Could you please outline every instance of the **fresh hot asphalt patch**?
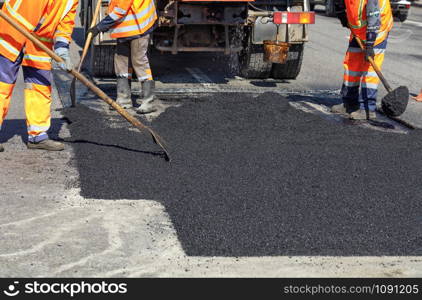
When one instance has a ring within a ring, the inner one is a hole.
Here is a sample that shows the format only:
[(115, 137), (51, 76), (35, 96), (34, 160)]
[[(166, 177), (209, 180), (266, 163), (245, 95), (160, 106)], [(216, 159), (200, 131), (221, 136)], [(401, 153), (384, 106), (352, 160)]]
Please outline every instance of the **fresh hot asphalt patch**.
[(149, 135), (127, 129), (126, 121), (118, 117), (109, 117), (83, 107), (65, 110), (65, 115), (70, 121), (71, 143), (75, 150), (77, 165), (80, 174), (81, 192), (84, 197), (98, 199), (150, 199), (160, 201), (166, 208), (177, 231), (178, 237), (188, 255), (203, 256), (325, 255), (422, 255), (422, 179), (422, 133), (415, 130), (408, 135), (388, 133), (329, 122), (317, 116), (291, 108), (286, 99), (274, 94), (265, 94), (257, 98), (240, 95), (214, 95), (202, 101), (169, 109), (153, 122), (152, 126), (166, 141), (173, 160), (169, 164), (159, 154), (160, 149), (152, 142)]

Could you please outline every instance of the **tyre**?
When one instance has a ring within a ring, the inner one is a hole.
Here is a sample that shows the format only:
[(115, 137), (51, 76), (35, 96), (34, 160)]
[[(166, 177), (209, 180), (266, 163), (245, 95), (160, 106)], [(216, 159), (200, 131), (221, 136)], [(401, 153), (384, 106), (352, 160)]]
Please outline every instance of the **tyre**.
[(91, 46), (91, 58), (90, 71), (91, 75), (95, 77), (115, 77), (114, 65), (114, 61), (115, 45), (101, 45), (97, 46)]
[(286, 62), (283, 64), (273, 64), (272, 71), (272, 77), (275, 79), (296, 79), (299, 74), (300, 73), (303, 59), (304, 48), (304, 44), (295, 44), (290, 46), (289, 53)]
[(401, 22), (405, 22), (407, 19), (408, 15), (406, 14), (400, 13), (399, 15), (398, 13), (398, 18)]
[(264, 61), (264, 50), (263, 45), (257, 44), (252, 44), (249, 36), (247, 39), (246, 46), (239, 54), (239, 59), (240, 75), (245, 78), (250, 78), (265, 79), (269, 77), (271, 72), (272, 63)]
[(334, 2), (334, 0), (326, 0), (326, 6), (325, 4), (326, 9), (325, 12), (326, 16), (331, 17), (335, 17), (336, 15), (335, 7)]

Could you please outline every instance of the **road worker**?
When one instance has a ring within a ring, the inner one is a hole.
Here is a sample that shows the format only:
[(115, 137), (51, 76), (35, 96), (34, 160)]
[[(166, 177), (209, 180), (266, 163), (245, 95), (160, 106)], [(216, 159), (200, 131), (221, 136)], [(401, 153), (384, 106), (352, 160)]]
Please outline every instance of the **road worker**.
[(116, 102), (124, 108), (130, 108), (133, 104), (131, 97), (130, 80), (133, 70), (141, 83), (143, 95), (141, 99), (142, 104), (137, 109), (137, 113), (146, 114), (156, 111), (159, 104), (155, 96), (155, 83), (153, 79), (148, 57), (147, 53), (150, 35), (154, 28), (157, 19), (157, 15), (154, 0), (111, 0), (109, 5), (108, 14), (103, 20), (89, 30), (94, 36), (101, 32), (111, 30), (111, 37), (117, 39), (117, 45), (114, 60), (114, 66), (117, 79), (117, 97)]
[(420, 95), (418, 95), (415, 97), (414, 98), (416, 101), (421, 102), (422, 102), (422, 89), (419, 94)]
[[(341, 0), (337, 2), (337, 7), (344, 7), (343, 13), (340, 9), (338, 15), (343, 25), (349, 27), (351, 31), (351, 35), (348, 49), (344, 61), (344, 78), (341, 92), (343, 104), (333, 106), (331, 110), (335, 113), (347, 113), (351, 119), (359, 120), (376, 118), (375, 110), (376, 106), (377, 91), (380, 80), (367, 59), (371, 56), (377, 65), (381, 68), (383, 61), (389, 33), (393, 25), (393, 19), (392, 12), (389, 0)], [(365, 46), (365, 50), (361, 50), (353, 35), (359, 37), (363, 42)]]
[[(27, 148), (32, 149), (40, 149), (52, 151), (59, 151), (64, 149), (64, 144), (49, 139), (47, 132), (51, 124), (51, 83), (52, 79), (51, 68), (51, 58), (27, 39), (4, 20), (0, 18), (0, 127), (8, 112), (11, 97), (16, 83), (19, 67), (22, 66), (25, 85), (25, 109), (27, 121), (28, 139)], [(47, 46), (55, 50), (56, 54), (64, 60), (59, 66), (62, 70), (70, 71), (72, 66), (69, 54), (69, 46), (74, 25), (78, 0), (6, 0), (2, 8), (2, 12), (9, 16), (25, 29), (33, 33)], [(0, 151), (5, 150), (0, 144)]]

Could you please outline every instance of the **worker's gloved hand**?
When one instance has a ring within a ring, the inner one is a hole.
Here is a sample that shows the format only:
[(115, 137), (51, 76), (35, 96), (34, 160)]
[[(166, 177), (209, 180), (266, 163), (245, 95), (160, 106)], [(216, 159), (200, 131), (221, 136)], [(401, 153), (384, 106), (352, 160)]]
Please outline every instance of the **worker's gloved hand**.
[(376, 40), (377, 34), (375, 31), (370, 31), (368, 30), (366, 34), (365, 53), (365, 57), (367, 61), (369, 57), (375, 58), (374, 45)]
[(73, 69), (73, 65), (71, 61), (70, 56), (69, 49), (67, 48), (62, 47), (55, 49), (55, 53), (61, 58), (65, 61), (60, 63), (56, 62), (56, 66), (65, 71), (69, 72)]
[(87, 34), (91, 33), (92, 34), (92, 38), (93, 38), (98, 35), (101, 31), (98, 26), (94, 26), (90, 28), (89, 28), (87, 32)]

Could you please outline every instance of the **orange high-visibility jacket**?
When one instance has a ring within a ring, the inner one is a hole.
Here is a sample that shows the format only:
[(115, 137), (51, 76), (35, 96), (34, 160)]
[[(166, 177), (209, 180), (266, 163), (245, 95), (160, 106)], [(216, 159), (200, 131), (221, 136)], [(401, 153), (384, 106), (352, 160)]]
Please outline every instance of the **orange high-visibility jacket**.
[[(367, 7), (368, 2), (373, 0), (345, 0), (346, 10), (349, 26), (352, 31), (352, 33), (359, 37), (361, 40), (366, 41), (366, 36), (368, 24)], [(371, 16), (368, 17), (374, 17), (378, 18), (379, 22), (379, 28), (377, 31), (377, 36), (375, 41), (375, 45), (380, 44), (388, 35), (393, 26), (393, 19), (391, 6), (389, 0), (375, 0), (378, 1), (378, 8), (370, 12)]]
[[(74, 21), (78, 4), (78, 0), (6, 0), (3, 6), (2, 11), (12, 18), (29, 31), (35, 33), (45, 44), (51, 48), (55, 42), (64, 42), (69, 44), (71, 40), (71, 36), (74, 26)], [(0, 18), (0, 54), (12, 61), (15, 61), (26, 44), (30, 42), (22, 35), (4, 20)], [(31, 58), (31, 54), (28, 54), (26, 59)], [(27, 53), (32, 47), (27, 47)], [(33, 66), (37, 67), (36, 60)], [(41, 60), (39, 65), (44, 66)]]
[(140, 35), (148, 31), (154, 24), (157, 19), (157, 15), (154, 0), (111, 0), (109, 7), (109, 15), (114, 21), (118, 21), (111, 29), (111, 38), (122, 38)]

